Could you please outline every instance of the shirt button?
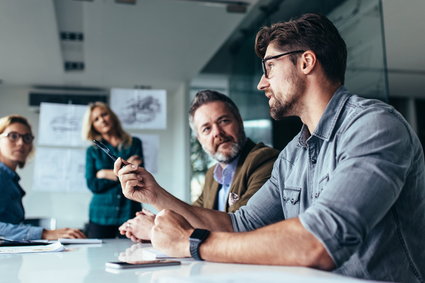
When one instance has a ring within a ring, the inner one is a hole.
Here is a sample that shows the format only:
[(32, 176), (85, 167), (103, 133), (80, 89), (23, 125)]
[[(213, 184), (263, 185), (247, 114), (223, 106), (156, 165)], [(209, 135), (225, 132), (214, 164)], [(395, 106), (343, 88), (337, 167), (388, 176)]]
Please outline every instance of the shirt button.
[(121, 197), (120, 193), (119, 195), (118, 193), (117, 198), (120, 199)]
[(312, 164), (316, 164), (317, 160), (314, 158), (312, 159), (311, 160)]

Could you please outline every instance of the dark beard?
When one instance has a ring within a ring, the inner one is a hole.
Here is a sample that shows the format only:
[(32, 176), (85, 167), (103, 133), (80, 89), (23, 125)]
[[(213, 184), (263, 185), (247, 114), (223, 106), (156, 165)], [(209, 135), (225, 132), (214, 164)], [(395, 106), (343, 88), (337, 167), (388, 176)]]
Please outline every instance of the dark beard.
[(285, 117), (291, 116), (295, 116), (299, 115), (301, 109), (299, 104), (300, 97), (300, 93), (304, 92), (306, 87), (305, 82), (300, 79), (293, 72), (288, 81), (295, 85), (296, 85), (296, 91), (291, 95), (290, 100), (283, 103), (276, 98), (275, 99), (275, 104), (270, 107), (270, 115), (273, 119), (277, 121), (281, 120)]
[(276, 100), (275, 105), (273, 105), (270, 109), (270, 115), (274, 120), (279, 121), (283, 119), (284, 117), (295, 116), (297, 111), (294, 109), (298, 108), (296, 106), (295, 100), (293, 100), (285, 105), (281, 103), (282, 102)]

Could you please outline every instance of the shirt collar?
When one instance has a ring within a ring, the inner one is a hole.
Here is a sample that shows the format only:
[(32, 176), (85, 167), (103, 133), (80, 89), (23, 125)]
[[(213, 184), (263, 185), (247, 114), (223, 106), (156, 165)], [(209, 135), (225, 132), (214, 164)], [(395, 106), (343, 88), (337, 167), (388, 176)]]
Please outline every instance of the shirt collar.
[(10, 176), (12, 180), (16, 181), (14, 182), (19, 182), (20, 180), (20, 178), (18, 174), (7, 166), (4, 163), (0, 162), (0, 170), (4, 172)]
[(235, 173), (239, 158), (239, 156), (236, 158), (230, 163), (225, 166), (224, 168), (219, 164), (216, 165), (214, 171), (214, 177), (215, 181), (222, 185), (230, 185), (232, 181), (234, 173)]
[[(333, 95), (320, 119), (320, 120), (315, 130), (311, 136), (315, 136), (328, 142), (335, 128), (336, 123), (345, 104), (348, 99), (351, 95), (344, 86), (340, 86)], [(307, 141), (310, 137), (309, 131), (305, 123), (302, 127), (301, 132), (299, 138), (299, 143), (302, 147), (307, 145)]]

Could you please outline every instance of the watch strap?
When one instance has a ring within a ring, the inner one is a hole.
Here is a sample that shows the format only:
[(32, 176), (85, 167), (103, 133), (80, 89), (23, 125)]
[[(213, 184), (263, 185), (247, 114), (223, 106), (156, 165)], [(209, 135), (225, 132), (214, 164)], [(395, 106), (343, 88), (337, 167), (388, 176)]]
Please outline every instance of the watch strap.
[(204, 260), (200, 257), (199, 253), (199, 249), (200, 245), (204, 242), (209, 235), (210, 231), (203, 229), (195, 229), (191, 235), (189, 239), (190, 243), (190, 253), (192, 257), (196, 260)]

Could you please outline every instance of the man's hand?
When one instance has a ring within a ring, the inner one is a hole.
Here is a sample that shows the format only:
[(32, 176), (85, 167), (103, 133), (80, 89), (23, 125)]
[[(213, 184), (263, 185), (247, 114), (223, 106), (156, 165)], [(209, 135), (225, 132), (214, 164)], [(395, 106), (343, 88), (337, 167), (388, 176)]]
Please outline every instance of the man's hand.
[(137, 166), (141, 166), (139, 165), (142, 164), (142, 160), (138, 155), (134, 155), (130, 157), (126, 160), (130, 163)]
[(189, 242), (189, 238), (194, 229), (182, 216), (170, 210), (163, 210), (158, 213), (155, 219), (155, 224), (151, 232), (151, 239), (153, 247), (160, 250), (170, 256), (177, 257), (190, 257)]
[(61, 228), (63, 229), (49, 230), (43, 230), (42, 235), (42, 239), (52, 240), (56, 240), (60, 238), (72, 238), (70, 239), (79, 238), (86, 238), (86, 237), (83, 232), (77, 229), (65, 228)]
[(148, 210), (144, 209), (141, 211), (136, 213), (136, 217), (125, 222), (119, 228), (120, 233), (130, 239), (134, 242), (140, 242), (143, 240), (151, 240), (151, 230), (154, 225), (155, 215)]
[(144, 203), (154, 204), (156, 200), (158, 192), (163, 190), (158, 184), (152, 175), (148, 171), (141, 167), (131, 164), (121, 167), (123, 164), (123, 160), (119, 157), (114, 164), (114, 172), (118, 177), (120, 181), (123, 193), (127, 198), (133, 200)]

